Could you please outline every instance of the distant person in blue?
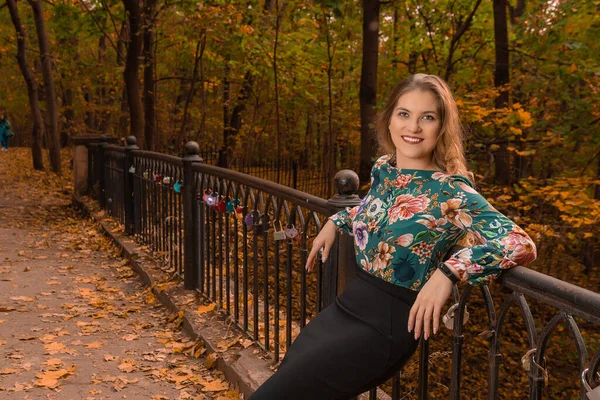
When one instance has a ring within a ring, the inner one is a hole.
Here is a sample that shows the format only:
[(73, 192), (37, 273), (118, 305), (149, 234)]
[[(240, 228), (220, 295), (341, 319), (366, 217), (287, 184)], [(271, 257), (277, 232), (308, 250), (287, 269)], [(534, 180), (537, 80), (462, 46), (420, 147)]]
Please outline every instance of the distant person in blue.
[(8, 151), (9, 145), (9, 138), (14, 136), (9, 123), (6, 118), (4, 109), (0, 109), (0, 143), (2, 147), (2, 151)]

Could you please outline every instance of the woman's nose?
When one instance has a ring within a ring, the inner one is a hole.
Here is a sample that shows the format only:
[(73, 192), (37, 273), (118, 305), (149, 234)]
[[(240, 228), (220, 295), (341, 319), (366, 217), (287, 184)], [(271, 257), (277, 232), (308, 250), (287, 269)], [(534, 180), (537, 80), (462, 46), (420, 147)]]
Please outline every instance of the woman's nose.
[(421, 130), (420, 121), (417, 119), (411, 119), (409, 122), (409, 127), (410, 131), (414, 132), (418, 132)]

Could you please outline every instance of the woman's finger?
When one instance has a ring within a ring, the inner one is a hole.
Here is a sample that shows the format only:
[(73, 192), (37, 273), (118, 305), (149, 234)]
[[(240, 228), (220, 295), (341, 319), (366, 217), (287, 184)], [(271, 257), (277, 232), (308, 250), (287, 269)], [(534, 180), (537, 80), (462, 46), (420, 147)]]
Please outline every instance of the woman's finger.
[(315, 259), (318, 252), (323, 246), (319, 241), (315, 240), (312, 247), (306, 262), (306, 268), (309, 272), (313, 270)]
[(441, 306), (436, 305), (433, 312), (433, 334), (436, 335), (438, 331), (439, 327), (440, 318), (441, 312)]
[(323, 263), (328, 259), (330, 250), (331, 248), (331, 244), (325, 243), (323, 247), (323, 251), (321, 256), (321, 260)]
[(420, 305), (417, 313), (415, 319), (415, 331), (414, 329), (415, 340), (418, 340), (421, 335), (422, 329), (423, 319), (423, 315), (425, 311), (423, 305)]
[(408, 325), (407, 329), (409, 333), (413, 330), (416, 316), (418, 309), (418, 304), (416, 301), (411, 308), (410, 313), (409, 311)]
[(430, 327), (431, 329), (431, 320), (433, 312), (433, 310), (432, 306), (428, 306), (425, 311), (424, 313), (423, 320), (423, 325), (424, 339), (427, 340), (430, 336), (431, 332)]

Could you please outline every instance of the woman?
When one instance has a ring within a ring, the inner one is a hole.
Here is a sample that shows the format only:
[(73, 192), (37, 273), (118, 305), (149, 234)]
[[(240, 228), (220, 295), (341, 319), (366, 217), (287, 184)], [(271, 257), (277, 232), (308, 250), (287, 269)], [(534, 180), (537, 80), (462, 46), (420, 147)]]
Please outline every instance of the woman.
[[(477, 285), (488, 282), (505, 269), (518, 265), (526, 265), (537, 257), (535, 245), (524, 231), (492, 207), (472, 186), (472, 174), (467, 169), (462, 144), (462, 131), (454, 98), (446, 83), (437, 76), (416, 74), (399, 83), (391, 92), (377, 123), (378, 144), (385, 155), (379, 158), (372, 169), (370, 190), (359, 206), (334, 214), (315, 239), (305, 267), (312, 271), (318, 251), (322, 250), (322, 261), (326, 260), (335, 238), (336, 228), (354, 236), (356, 257), (359, 268), (357, 276), (331, 306), (319, 313), (301, 332), (290, 348), (278, 371), (251, 396), (251, 400), (277, 399), (338, 400), (350, 398), (384, 382), (403, 366), (415, 351), (420, 335), (426, 340), (438, 331), (441, 310), (451, 293), (453, 284), (461, 282)], [(442, 263), (443, 255), (466, 235), (475, 239), (476, 245), (461, 250)]]

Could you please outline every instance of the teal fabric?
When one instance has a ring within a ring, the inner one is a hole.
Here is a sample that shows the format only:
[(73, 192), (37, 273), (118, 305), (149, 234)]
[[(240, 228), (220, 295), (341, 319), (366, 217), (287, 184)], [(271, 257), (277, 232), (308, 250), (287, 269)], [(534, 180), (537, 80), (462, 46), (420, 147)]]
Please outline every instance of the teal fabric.
[(446, 253), (469, 231), (480, 243), (450, 256), (446, 263), (459, 271), (462, 280), (474, 285), (486, 283), (498, 276), (501, 270), (518, 265), (526, 265), (536, 258), (536, 247), (530, 237), (517, 225), (499, 212), (473, 188), (469, 180), (461, 175), (449, 175), (438, 171), (401, 169), (391, 166), (389, 154), (378, 158), (371, 172), (371, 188), (359, 206), (345, 209), (330, 217), (338, 228), (354, 236), (357, 264), (366, 271), (391, 283), (417, 291), (421, 289)]
[(8, 120), (4, 119), (0, 120), (0, 138), (5, 138), (9, 136), (5, 134), (11, 129)]

